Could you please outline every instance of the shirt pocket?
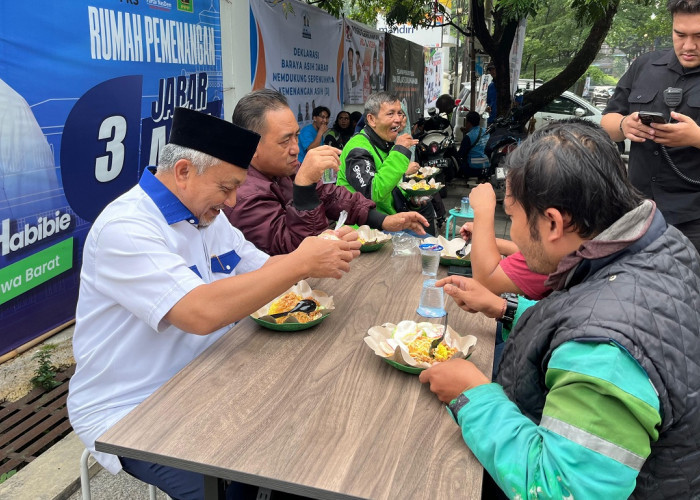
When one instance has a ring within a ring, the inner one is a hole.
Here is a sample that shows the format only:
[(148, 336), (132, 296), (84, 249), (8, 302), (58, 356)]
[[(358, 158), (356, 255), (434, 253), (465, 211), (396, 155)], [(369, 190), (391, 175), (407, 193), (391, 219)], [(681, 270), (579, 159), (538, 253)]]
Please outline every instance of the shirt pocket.
[(201, 280), (202, 276), (199, 270), (196, 265), (192, 265), (194, 266), (189, 266), (189, 269), (193, 271)]
[(232, 250), (224, 254), (211, 256), (211, 268), (212, 272), (217, 273), (231, 274), (242, 258), (233, 250)]
[(700, 91), (692, 94), (688, 95), (687, 102), (687, 106), (692, 109), (687, 114), (697, 122), (700, 118)]
[(653, 107), (653, 103), (659, 91), (658, 89), (652, 89), (638, 88), (631, 90), (628, 99), (630, 113), (637, 111), (644, 110), (651, 111)]

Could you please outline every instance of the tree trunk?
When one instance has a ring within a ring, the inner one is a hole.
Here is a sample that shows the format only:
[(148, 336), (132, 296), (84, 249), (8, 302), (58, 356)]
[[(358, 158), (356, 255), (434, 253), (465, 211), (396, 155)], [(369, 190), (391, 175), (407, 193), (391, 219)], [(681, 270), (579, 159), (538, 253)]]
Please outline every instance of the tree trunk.
[(495, 82), (497, 93), (497, 110), (499, 116), (507, 114), (511, 108), (512, 100), (510, 89), (510, 51), (519, 21), (504, 21), (502, 14), (498, 10), (494, 10), (494, 34), (490, 34), (486, 26), (484, 8), (480, 0), (471, 0), (474, 33), (487, 53), (491, 56), (491, 62), (496, 66), (496, 77)]
[(607, 7), (604, 15), (594, 23), (588, 36), (582, 44), (580, 49), (574, 56), (564, 70), (551, 80), (545, 83), (533, 91), (526, 94), (524, 98), (522, 113), (519, 119), (523, 124), (540, 109), (573, 85), (588, 69), (590, 65), (594, 60), (611, 26), (619, 5), (619, 0), (615, 0)]
[[(589, 35), (564, 70), (551, 80), (524, 96), (524, 101), (518, 119), (523, 124), (539, 110), (570, 87), (586, 72), (596, 56), (611, 26), (621, 0), (613, 0), (607, 7), (604, 14), (593, 23)], [(496, 87), (498, 95), (498, 115), (502, 116), (507, 114), (511, 108), (513, 98), (510, 91), (510, 74), (509, 61), (510, 51), (518, 24), (517, 20), (505, 21), (498, 9), (494, 10), (494, 34), (490, 34), (486, 25), (483, 0), (471, 0), (471, 7), (473, 32), (489, 55), (496, 68)]]

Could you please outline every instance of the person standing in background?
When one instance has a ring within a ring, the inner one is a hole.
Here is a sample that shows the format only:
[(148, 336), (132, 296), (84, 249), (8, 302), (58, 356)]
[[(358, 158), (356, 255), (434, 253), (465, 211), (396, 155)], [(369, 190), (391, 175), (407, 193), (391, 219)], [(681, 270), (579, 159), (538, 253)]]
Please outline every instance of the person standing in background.
[[(700, 86), (700, 0), (669, 0), (667, 6), (673, 21), (673, 50), (656, 51), (639, 56), (620, 80), (604, 111), (601, 125), (614, 141), (631, 140), (628, 169), (629, 181), (647, 197), (655, 202), (668, 222), (676, 227), (688, 237), (696, 249), (700, 250), (700, 164), (697, 159), (700, 147), (700, 103), (697, 99)], [(645, 123), (640, 117), (640, 111), (660, 112), (667, 123)]]
[(489, 113), (489, 116), (487, 121), (487, 125), (489, 125), (496, 119), (498, 111), (497, 110), (497, 103), (498, 99), (496, 86), (495, 82), (496, 76), (496, 66), (492, 63), (487, 64), (487, 73), (492, 76), (492, 80), (487, 89), (487, 98), (486, 96), (487, 109)]

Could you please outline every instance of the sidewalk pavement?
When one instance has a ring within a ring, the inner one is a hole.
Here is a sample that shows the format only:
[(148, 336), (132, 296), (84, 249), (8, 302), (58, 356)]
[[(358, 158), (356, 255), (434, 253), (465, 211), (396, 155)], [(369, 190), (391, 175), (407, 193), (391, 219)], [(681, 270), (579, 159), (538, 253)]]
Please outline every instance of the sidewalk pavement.
[[(448, 196), (442, 200), (448, 213), (450, 209), (461, 207), (461, 198), (465, 196), (469, 196), (471, 189), (476, 184), (469, 184), (463, 179), (454, 179), (448, 186)], [(510, 240), (510, 222), (504, 211), (502, 203), (498, 203), (496, 207), (495, 216), (495, 237)], [(444, 224), (439, 234), (445, 235), (445, 227)], [(456, 236), (451, 235), (451, 239)], [(464, 223), (464, 220), (459, 221)]]
[[(12, 500), (82, 500), (80, 488), (80, 459), (84, 446), (75, 433), (71, 433), (0, 486), (0, 498)], [(96, 500), (129, 500), (148, 499), (148, 488), (146, 484), (133, 478), (124, 472), (114, 475), (106, 471), (90, 457), (91, 489), (92, 498)], [(462, 196), (467, 196), (472, 188), (463, 180), (457, 179), (448, 187), (448, 196), (444, 199), (445, 209), (459, 208)], [(509, 222), (503, 211), (503, 206), (499, 204), (496, 210), (495, 228), (497, 237), (509, 239)], [(165, 500), (171, 497), (158, 490), (158, 500)], [(441, 235), (446, 230), (443, 225)]]
[[(82, 495), (80, 488), (80, 460), (84, 447), (76, 434), (72, 432), (9, 479), (0, 485), (0, 498), (11, 500), (82, 500)], [(148, 486), (123, 472), (115, 476), (105, 470), (91, 458), (88, 463), (91, 476), (91, 498), (95, 500), (131, 500), (148, 499)], [(168, 496), (159, 491), (157, 496), (158, 500), (167, 500)]]

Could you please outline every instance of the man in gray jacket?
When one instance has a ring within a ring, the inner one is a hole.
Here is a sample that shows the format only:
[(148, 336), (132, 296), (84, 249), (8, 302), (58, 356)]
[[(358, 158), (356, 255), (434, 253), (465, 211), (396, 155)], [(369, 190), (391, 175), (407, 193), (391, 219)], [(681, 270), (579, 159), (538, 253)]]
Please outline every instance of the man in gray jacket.
[[(446, 403), (462, 430), (464, 440), (508, 497), (571, 498), (700, 498), (700, 325), (700, 264), (694, 247), (680, 231), (668, 224), (653, 202), (642, 198), (629, 182), (617, 148), (598, 126), (574, 120), (547, 125), (524, 142), (508, 159), (510, 167), (504, 208), (512, 221), (511, 236), (533, 271), (549, 275), (547, 284), (553, 288), (552, 294), (521, 314), (506, 343), (495, 384), (465, 359), (437, 364), (419, 376)], [(473, 281), (452, 276), (438, 282), (467, 311), (481, 310), (482, 294), (474, 293)]]

